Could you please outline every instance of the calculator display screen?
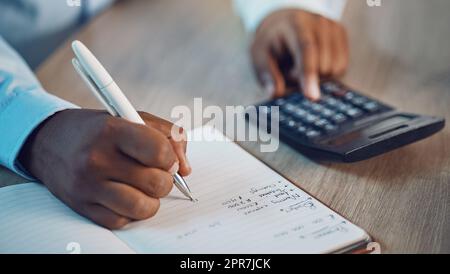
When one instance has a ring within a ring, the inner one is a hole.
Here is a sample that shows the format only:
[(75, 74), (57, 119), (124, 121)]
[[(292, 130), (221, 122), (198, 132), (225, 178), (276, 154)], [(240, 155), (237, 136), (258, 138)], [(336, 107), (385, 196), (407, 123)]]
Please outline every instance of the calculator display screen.
[(389, 133), (409, 126), (405, 123), (410, 121), (414, 118), (409, 116), (403, 115), (397, 115), (375, 123), (363, 128), (340, 136), (328, 142), (328, 145), (336, 146), (340, 146), (362, 138), (375, 139)]

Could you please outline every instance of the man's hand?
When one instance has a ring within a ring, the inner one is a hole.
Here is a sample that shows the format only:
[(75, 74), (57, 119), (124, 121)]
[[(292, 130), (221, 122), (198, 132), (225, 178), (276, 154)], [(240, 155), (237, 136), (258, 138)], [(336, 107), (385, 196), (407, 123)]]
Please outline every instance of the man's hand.
[(288, 82), (295, 82), (303, 91), (305, 96), (312, 100), (318, 100), (320, 96), (319, 80), (321, 76), (328, 77), (338, 77), (344, 73), (348, 64), (349, 52), (346, 32), (343, 26), (336, 22), (311, 13), (296, 9), (288, 9), (273, 13), (264, 20), (256, 32), (251, 50), (254, 66), (259, 80), (266, 90), (276, 97), (283, 96), (287, 91)]
[[(21, 152), (19, 160), (26, 170), (46, 185), (51, 192), (74, 210), (101, 225), (111, 229), (117, 229), (134, 220), (148, 219), (157, 213), (160, 204), (159, 199), (167, 195), (171, 191), (173, 184), (172, 174), (178, 171), (183, 177), (192, 172), (185, 155), (186, 149), (186, 138), (171, 138), (173, 124), (146, 113), (140, 113), (148, 126), (131, 123), (123, 119), (111, 116), (104, 112), (89, 110), (65, 110), (54, 115), (44, 122), (27, 141)], [(183, 141), (175, 143), (174, 139)], [(180, 128), (179, 133), (184, 134)]]

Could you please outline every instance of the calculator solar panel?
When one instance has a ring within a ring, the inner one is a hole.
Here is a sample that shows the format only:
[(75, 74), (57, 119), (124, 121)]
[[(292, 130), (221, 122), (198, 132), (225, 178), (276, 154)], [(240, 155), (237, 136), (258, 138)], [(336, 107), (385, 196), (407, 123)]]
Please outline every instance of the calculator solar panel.
[(271, 117), (270, 106), (279, 106), (279, 127), (280, 139), (302, 152), (312, 157), (327, 160), (334, 160), (352, 162), (363, 160), (386, 152), (429, 136), (443, 128), (445, 124), (445, 119), (398, 112), (394, 108), (374, 99), (364, 95), (341, 84), (333, 81), (326, 81), (321, 84), (322, 95), (320, 101), (314, 102), (307, 100), (299, 91), (284, 97), (266, 102), (258, 106), (266, 106), (270, 108), (258, 108), (258, 111), (265, 111), (269, 118)]

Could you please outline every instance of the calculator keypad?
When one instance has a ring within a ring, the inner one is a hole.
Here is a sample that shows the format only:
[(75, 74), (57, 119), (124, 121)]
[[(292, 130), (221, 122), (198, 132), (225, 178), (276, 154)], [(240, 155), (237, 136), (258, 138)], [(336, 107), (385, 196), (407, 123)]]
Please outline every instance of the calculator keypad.
[(322, 96), (320, 101), (316, 102), (312, 102), (305, 98), (299, 93), (292, 94), (286, 97), (280, 98), (266, 104), (280, 107), (280, 127), (297, 136), (312, 141), (319, 138), (333, 135), (348, 123), (383, 111), (389, 108), (374, 100), (359, 94), (355, 91), (349, 90), (334, 82), (321, 83)]

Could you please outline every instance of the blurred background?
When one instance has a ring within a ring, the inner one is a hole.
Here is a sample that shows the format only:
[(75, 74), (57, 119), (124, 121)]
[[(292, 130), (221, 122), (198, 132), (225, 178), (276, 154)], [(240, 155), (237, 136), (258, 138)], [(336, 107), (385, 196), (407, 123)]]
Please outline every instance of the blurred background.
[(418, 73), (426, 73), (430, 74), (441, 73), (443, 77), (447, 77), (450, 85), (450, 10), (450, 1), (446, 0), (382, 0), (382, 6), (369, 8), (363, 0), (348, 0), (347, 14), (352, 16), (344, 16), (344, 21), (350, 30), (350, 34), (358, 34), (358, 37), (353, 36), (351, 40), (356, 42), (350, 50), (359, 51), (367, 47), (374, 51), (393, 58), (406, 67), (414, 67)]
[[(349, 9), (358, 9), (358, 13), (351, 12), (352, 17), (343, 17), (346, 24), (351, 25), (357, 22), (364, 31), (365, 36), (358, 37), (362, 45), (369, 45), (377, 50), (396, 57), (407, 65), (422, 66), (428, 67), (433, 66), (438, 70), (444, 69), (450, 61), (450, 39), (446, 39), (450, 32), (450, 18), (448, 14), (450, 10), (450, 1), (446, 0), (382, 0), (382, 6), (369, 8), (364, 0), (348, 0), (347, 13)], [(0, 0), (0, 7), (3, 11), (0, 20), (0, 33), (13, 47), (19, 51), (33, 69), (37, 68), (59, 45), (90, 19), (112, 4), (115, 0), (79, 0), (80, 7), (68, 5), (68, 1), (76, 5), (77, 0)], [(434, 48), (424, 53), (423, 48), (429, 46)], [(186, 0), (186, 5), (196, 1)], [(438, 44), (434, 41), (443, 41)], [(40, 4), (45, 1), (45, 5)]]
[(76, 0), (38, 0), (0, 0), (0, 10), (2, 10), (2, 15), (0, 18), (0, 34), (20, 53), (33, 69), (43, 62), (56, 48), (79, 28), (91, 18), (103, 10), (114, 1), (112, 0), (79, 0), (80, 7), (68, 5), (70, 1), (76, 5)]

